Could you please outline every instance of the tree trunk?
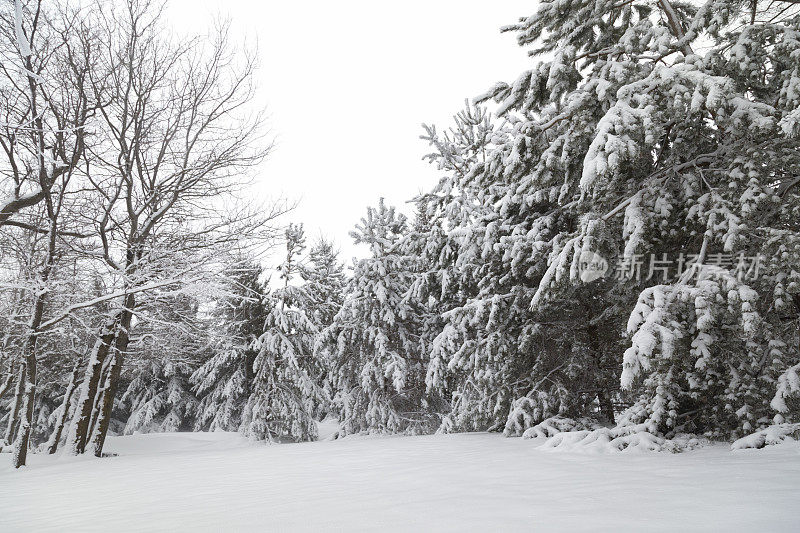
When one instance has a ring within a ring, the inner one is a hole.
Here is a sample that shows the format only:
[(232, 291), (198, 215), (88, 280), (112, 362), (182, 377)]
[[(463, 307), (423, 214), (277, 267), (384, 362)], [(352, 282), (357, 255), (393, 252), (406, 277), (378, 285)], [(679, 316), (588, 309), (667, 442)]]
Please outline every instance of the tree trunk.
[(20, 367), (15, 390), (15, 397), (12, 409), (9, 415), (9, 420), (5, 435), (5, 443), (9, 445), (13, 442), (16, 434), (16, 430), (19, 420), (19, 415), (23, 400), (24, 391), (23, 387), (25, 372), (24, 364), (20, 366)]
[(25, 354), (25, 375), (23, 415), (15, 444), (13, 464), (17, 468), (25, 465), (33, 423), (33, 417), (36, 389), (37, 359), (36, 347), (44, 314), (45, 300), (47, 293), (47, 282), (55, 264), (57, 249), (57, 231), (58, 215), (64, 190), (61, 190), (57, 208), (51, 193), (53, 169), (47, 159), (43, 121), (37, 106), (38, 82), (33, 73), (34, 69), (30, 54), (24, 60), (25, 67), (28, 72), (27, 80), (30, 93), (30, 109), (36, 134), (35, 138), (37, 153), (37, 169), (41, 188), (44, 193), (44, 201), (50, 225), (48, 235), (46, 260), (39, 274), (39, 285), (36, 289), (27, 338), (24, 346)]
[(93, 348), (86, 370), (74, 416), (70, 426), (67, 443), (67, 452), (76, 455), (84, 453), (85, 448), (88, 438), (88, 430), (103, 365), (115, 336), (120, 313), (117, 313), (114, 318), (105, 324)]
[(613, 404), (607, 391), (601, 388), (597, 393), (597, 397), (603, 418), (610, 423), (613, 424), (615, 423), (615, 418)]
[(126, 296), (121, 314), (120, 325), (115, 341), (113, 360), (110, 365), (102, 396), (101, 406), (97, 423), (92, 440), (95, 457), (101, 457), (105, 440), (109, 427), (115, 397), (124, 360), (128, 347), (131, 323), (135, 304), (135, 296), (130, 294)]
[(112, 389), (115, 394), (116, 390), (115, 382), (111, 382), (116, 374), (118, 380), (119, 373), (116, 368), (121, 368), (121, 355), (115, 347), (109, 370), (106, 374), (103, 386), (98, 395), (98, 399), (93, 416), (92, 428), (90, 433), (93, 451), (96, 457), (102, 457), (102, 450), (104, 443), (105, 437), (110, 426), (110, 420), (113, 409), (113, 402)]
[[(36, 344), (37, 336), (35, 333), (35, 328), (32, 328), (34, 332), (29, 337), (26, 343), (25, 375), (24, 386), (24, 401), (22, 410), (23, 416), (20, 422), (19, 430), (14, 448), (13, 463), (15, 468), (19, 468), (26, 464), (27, 454), (32, 430), (36, 388), (37, 361), (36, 360)], [(41, 322), (41, 310), (38, 311), (38, 321)], [(38, 308), (43, 306), (36, 305)]]
[(33, 310), (24, 347), (25, 361), (24, 401), (22, 410), (23, 416), (15, 443), (13, 463), (16, 469), (26, 464), (27, 455), (33, 424), (33, 418), (35, 403), (37, 368), (37, 343), (44, 314), (47, 283), (54, 264), (56, 252), (56, 216), (53, 211), (52, 204), (49, 196), (46, 200), (51, 221), (49, 238), (47, 262), (41, 272), (39, 281), (41, 285), (37, 291), (33, 304)]
[(98, 389), (93, 403), (90, 423), (86, 435), (90, 436), (94, 434), (100, 412), (104, 394), (107, 385), (109, 369), (113, 363), (115, 359), (113, 354), (113, 350), (109, 350), (110, 356), (107, 356), (102, 367), (98, 384), (103, 384)]
[[(24, 400), (22, 409), (23, 417), (20, 422), (19, 431), (15, 442), (13, 462), (15, 468), (19, 468), (26, 464), (27, 455), (33, 424), (33, 417), (35, 404), (37, 369), (37, 344), (39, 333), (39, 328), (42, 322), (44, 310), (46, 290), (38, 290), (34, 303), (34, 307), (29, 327), (29, 331), (25, 346)], [(55, 223), (52, 224), (50, 236), (50, 243), (48, 255), (48, 262), (41, 275), (41, 281), (43, 285), (47, 282), (54, 258), (55, 250)]]
[(63, 430), (70, 413), (71, 399), (77, 385), (77, 380), (80, 367), (79, 361), (74, 366), (69, 383), (66, 389), (57, 423), (48, 443), (48, 453), (53, 454), (57, 451), (58, 445), (60, 441)]
[(610, 394), (606, 387), (608, 382), (603, 379), (603, 374), (601, 371), (603, 358), (602, 357), (602, 348), (599, 337), (600, 331), (596, 325), (592, 325), (587, 328), (588, 340), (592, 355), (597, 363), (596, 367), (597, 377), (597, 388), (598, 386), (597, 398), (600, 409), (600, 414), (609, 424), (615, 424), (615, 417), (613, 405)]
[(6, 379), (0, 387), (0, 401), (10, 389), (13, 382), (13, 368), (9, 368), (9, 372)]
[(800, 356), (800, 294), (792, 294), (792, 297), (796, 312), (798, 313), (797, 323), (798, 345), (797, 347), (798, 351), (798, 356)]
[[(90, 420), (87, 430), (87, 435), (90, 436), (94, 434), (95, 430), (100, 413), (101, 406), (105, 392), (105, 388), (107, 387), (108, 376), (107, 372), (102, 372), (100, 379), (102, 386), (98, 388), (95, 399), (93, 403)], [(107, 359), (113, 360), (115, 358), (113, 352)]]

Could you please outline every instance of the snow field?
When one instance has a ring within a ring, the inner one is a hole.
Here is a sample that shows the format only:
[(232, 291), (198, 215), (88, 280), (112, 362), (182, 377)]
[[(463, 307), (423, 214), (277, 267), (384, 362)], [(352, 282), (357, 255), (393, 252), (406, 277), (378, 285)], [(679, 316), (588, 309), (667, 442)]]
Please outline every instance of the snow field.
[(0, 455), (0, 531), (588, 531), (800, 531), (800, 442), (787, 443), (762, 450), (730, 451), (727, 445), (716, 445), (679, 454), (659, 453), (579, 453), (539, 449), (532, 440), (480, 433), (413, 437), (353, 437), (334, 441), (270, 446), (250, 443), (234, 433), (169, 433), (110, 438), (108, 451), (119, 455), (101, 460), (33, 455), (29, 467), (14, 472), (8, 455)]

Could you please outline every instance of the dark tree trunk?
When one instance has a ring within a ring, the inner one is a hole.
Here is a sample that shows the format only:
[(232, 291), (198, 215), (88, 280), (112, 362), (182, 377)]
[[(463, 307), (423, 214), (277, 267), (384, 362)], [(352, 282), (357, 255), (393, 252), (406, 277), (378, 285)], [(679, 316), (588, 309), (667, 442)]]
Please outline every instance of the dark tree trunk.
[(84, 453), (85, 447), (88, 440), (88, 429), (101, 375), (103, 364), (108, 354), (117, 330), (117, 326), (121, 313), (117, 313), (114, 319), (109, 321), (103, 328), (93, 348), (81, 387), (81, 391), (75, 413), (75, 417), (72, 422), (67, 444), (69, 452), (75, 455)]
[(114, 401), (118, 386), (121, 372), (128, 347), (131, 323), (134, 309), (136, 304), (134, 294), (128, 294), (125, 299), (118, 333), (115, 340), (113, 359), (109, 368), (100, 406), (98, 421), (92, 439), (93, 450), (96, 457), (101, 457), (104, 444), (109, 428)]
[(0, 384), (0, 401), (4, 397), (11, 388), (13, 381), (13, 368), (9, 368), (8, 374), (5, 380), (1, 386)]
[(798, 356), (800, 356), (800, 294), (792, 294), (793, 302), (796, 310), (798, 314), (797, 322), (798, 344), (797, 348), (798, 350)]
[(47, 175), (54, 171), (46, 159), (46, 152), (43, 121), (39, 113), (37, 103), (37, 82), (32, 74), (35, 70), (30, 56), (26, 56), (24, 63), (29, 74), (27, 78), (30, 94), (30, 110), (37, 133), (35, 137), (37, 152), (37, 161), (40, 185), (45, 194), (44, 198), (47, 214), (50, 224), (48, 235), (47, 257), (38, 279), (40, 285), (37, 289), (33, 305), (27, 338), (24, 346), (25, 364), (24, 398), (22, 412), (24, 416), (21, 420), (17, 437), (15, 441), (13, 462), (16, 469), (26, 464), (27, 454), (33, 423), (33, 417), (36, 389), (37, 359), (37, 342), (44, 314), (47, 283), (55, 263), (57, 248), (57, 232), (58, 210), (51, 195), (52, 177)]
[(57, 451), (63, 430), (70, 413), (71, 401), (72, 396), (77, 386), (77, 380), (81, 363), (76, 363), (74, 366), (68, 386), (67, 386), (62, 404), (62, 410), (52, 435), (48, 444), (48, 453), (53, 454)]
[(15, 389), (14, 402), (9, 416), (9, 420), (5, 435), (5, 442), (9, 445), (13, 443), (16, 433), (16, 429), (19, 422), (19, 416), (23, 401), (24, 390), (23, 385), (25, 378), (25, 369), (23, 363), (20, 367)]
[(606, 421), (612, 424), (616, 423), (615, 422), (615, 416), (614, 411), (613, 404), (607, 391), (602, 388), (598, 390), (597, 397), (599, 405), (601, 410), (601, 414)]
[(596, 375), (598, 391), (597, 398), (600, 409), (600, 414), (605, 421), (611, 424), (615, 424), (615, 417), (613, 405), (610, 394), (603, 376), (601, 369), (603, 360), (602, 347), (599, 336), (600, 334), (599, 328), (595, 325), (591, 325), (587, 330), (589, 344), (593, 357), (597, 363)]
[[(44, 314), (46, 290), (38, 290), (33, 305), (33, 310), (26, 341), (24, 345), (25, 363), (23, 403), (22, 412), (23, 416), (20, 422), (18, 434), (15, 442), (13, 462), (15, 469), (25, 465), (32, 431), (35, 402), (37, 371), (37, 343)], [(56, 252), (56, 216), (53, 211), (49, 196), (46, 200), (52, 223), (50, 229), (47, 262), (40, 275), (40, 282), (45, 288), (54, 264)]]
[(113, 354), (113, 349), (109, 350), (110, 355), (106, 356), (105, 361), (102, 367), (98, 383), (103, 385), (98, 388), (92, 407), (90, 423), (86, 435), (89, 436), (93, 435), (97, 424), (105, 390), (107, 386), (107, 380), (109, 369), (115, 358)]
[[(27, 454), (32, 430), (35, 401), (37, 365), (36, 356), (36, 334), (32, 333), (26, 343), (26, 352), (25, 363), (23, 403), (22, 412), (23, 416), (20, 422), (19, 429), (14, 448), (13, 463), (15, 468), (19, 468), (26, 464)], [(41, 313), (43, 305), (37, 306), (39, 323), (41, 320)]]

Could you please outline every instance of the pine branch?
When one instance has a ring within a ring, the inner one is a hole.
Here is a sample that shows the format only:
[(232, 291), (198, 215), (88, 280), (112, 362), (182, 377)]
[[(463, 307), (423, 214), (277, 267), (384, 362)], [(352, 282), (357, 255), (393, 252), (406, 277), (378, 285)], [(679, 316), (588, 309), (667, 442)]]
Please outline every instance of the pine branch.
[[(685, 41), (685, 33), (678, 17), (678, 16), (669, 0), (658, 0), (658, 2), (665, 14), (669, 25), (674, 36), (680, 41)], [(688, 42), (684, 42), (681, 49), (685, 56), (693, 55), (694, 53)]]

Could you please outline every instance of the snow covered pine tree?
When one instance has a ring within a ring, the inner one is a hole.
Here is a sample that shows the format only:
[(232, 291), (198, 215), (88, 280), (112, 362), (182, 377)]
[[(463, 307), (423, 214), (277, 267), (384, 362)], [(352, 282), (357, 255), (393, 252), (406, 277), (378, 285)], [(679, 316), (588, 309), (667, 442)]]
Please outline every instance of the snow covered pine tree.
[(199, 400), (198, 412), (194, 430), (223, 431), (237, 431), (241, 425), (244, 408), (252, 390), (253, 372), (253, 363), (258, 352), (253, 346), (256, 339), (261, 335), (267, 316), (266, 288), (260, 280), (262, 273), (262, 267), (245, 260), (237, 260), (227, 273), (230, 293), (216, 302), (213, 317), (209, 324), (210, 334), (214, 342), (211, 357), (202, 364), (190, 378)]
[(243, 433), (253, 439), (273, 441), (290, 440), (294, 441), (313, 440), (317, 435), (317, 429), (313, 414), (314, 408), (321, 402), (323, 390), (313, 377), (321, 375), (321, 362), (314, 357), (313, 349), (317, 329), (306, 314), (309, 298), (304, 288), (291, 285), (291, 281), (301, 270), (300, 257), (305, 247), (305, 236), (302, 226), (290, 224), (286, 231), (286, 257), (279, 270), (284, 285), (270, 294), (269, 310), (263, 332), (253, 345), (258, 351), (253, 363), (254, 376), (251, 394), (246, 405), (241, 428)]
[(368, 208), (367, 215), (351, 234), (355, 242), (369, 245), (370, 256), (355, 262), (352, 278), (348, 283), (344, 304), (331, 325), (323, 334), (323, 340), (329, 347), (333, 357), (331, 379), (337, 394), (335, 401), (339, 410), (343, 433), (347, 434), (365, 431), (392, 432), (414, 430), (421, 421), (420, 417), (424, 370), (419, 352), (417, 312), (413, 303), (404, 297), (412, 281), (407, 257), (401, 252), (401, 240), (407, 229), (406, 217), (397, 213), (381, 200), (377, 208)]
[(429, 263), (415, 282), (416, 299), (436, 299), (438, 311), (445, 320), (439, 335), (426, 345), (430, 359), (427, 374), (428, 391), (450, 399), (451, 404), (440, 429), (444, 431), (498, 429), (508, 422), (507, 433), (515, 434), (551, 415), (583, 416), (599, 409), (602, 417), (613, 421), (611, 394), (615, 388), (614, 355), (602, 343), (618, 343), (617, 350), (623, 349), (618, 335), (597, 327), (619, 309), (599, 305), (598, 286), (585, 286), (540, 310), (528, 308), (545, 273), (550, 244), (562, 228), (574, 223), (568, 213), (555, 213), (546, 193), (529, 194), (526, 205), (517, 181), (504, 178), (502, 168), (486, 171), (487, 157), (495, 157), (505, 144), (513, 142), (514, 131), (507, 126), (494, 126), (485, 109), (470, 106), (455, 117), (455, 125), (442, 136), (428, 126), (426, 137), (436, 150), (426, 158), (446, 173), (435, 190), (417, 200), (431, 220), (430, 230), (418, 238), (426, 243), (423, 255)]
[[(483, 145), (486, 154), (458, 159), (463, 149), (438, 148), (440, 163), (450, 157), (449, 183), (440, 189), (475, 195), (468, 215), (450, 232), (458, 241), (457, 263), (471, 269), (478, 293), (445, 314), (450, 319), (436, 343), (428, 375), (429, 387), (454, 382), (452, 422), (488, 428), (513, 406), (506, 431), (515, 435), (553, 415), (614, 416), (610, 398), (621, 351), (620, 334), (627, 330), (631, 342), (622, 359), (619, 400), (631, 398), (635, 403), (617, 418), (618, 427), (603, 434), (621, 448), (639, 442), (633, 434), (653, 434), (641, 443), (657, 447), (682, 432), (732, 439), (772, 423), (798, 420), (797, 404), (785, 401), (798, 392), (797, 308), (789, 297), (798, 293), (798, 243), (800, 95), (800, 18), (789, 3), (712, 0), (699, 6), (668, 1), (553, 1), (543, 1), (534, 15), (506, 28), (541, 61), (511, 84), (499, 83), (477, 101), (496, 100), (503, 122)], [(589, 253), (603, 256), (612, 270), (601, 280), (582, 278), (581, 262)], [(694, 267), (668, 272), (650, 258), (691, 261)]]
[(318, 370), (321, 374), (313, 376), (316, 383), (320, 384), (324, 391), (324, 400), (315, 407), (315, 414), (320, 420), (333, 413), (333, 408), (330, 401), (335, 394), (329, 374), (332, 358), (329, 347), (325, 343), (319, 341), (323, 338), (320, 333), (330, 326), (342, 306), (345, 287), (345, 278), (343, 265), (339, 262), (338, 253), (335, 249), (333, 243), (324, 239), (319, 239), (310, 250), (307, 263), (301, 267), (301, 276), (304, 282), (302, 286), (307, 296), (306, 305), (306, 314), (319, 333), (315, 338), (314, 355), (319, 362)]

